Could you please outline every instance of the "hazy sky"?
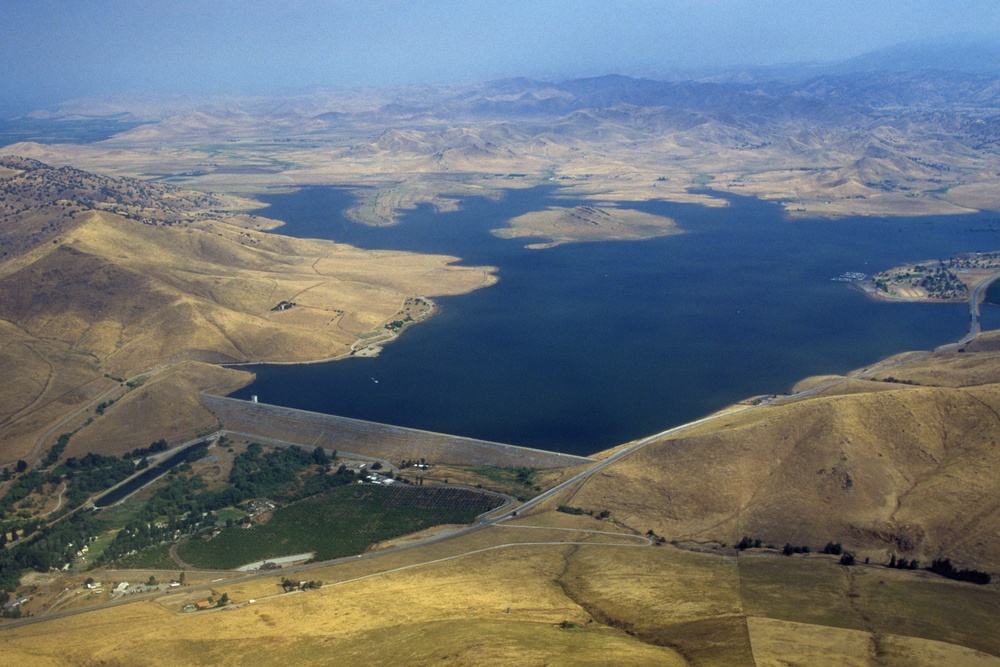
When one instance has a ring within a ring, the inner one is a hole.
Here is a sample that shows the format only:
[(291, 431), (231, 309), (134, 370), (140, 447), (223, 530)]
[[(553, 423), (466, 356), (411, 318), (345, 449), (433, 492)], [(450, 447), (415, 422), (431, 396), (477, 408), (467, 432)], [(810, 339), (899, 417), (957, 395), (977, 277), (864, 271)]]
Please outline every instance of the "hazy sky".
[(708, 65), (757, 64), (838, 59), (899, 42), (964, 32), (1000, 32), (1000, 12), (996, 0), (541, 0), (242, 0), (0, 0), (0, 103), (7, 107), (49, 104), (67, 98), (129, 90), (206, 93), (269, 92), (315, 86), (336, 88), (406, 83), (475, 81), (519, 75), (554, 78), (611, 73), (643, 73)]

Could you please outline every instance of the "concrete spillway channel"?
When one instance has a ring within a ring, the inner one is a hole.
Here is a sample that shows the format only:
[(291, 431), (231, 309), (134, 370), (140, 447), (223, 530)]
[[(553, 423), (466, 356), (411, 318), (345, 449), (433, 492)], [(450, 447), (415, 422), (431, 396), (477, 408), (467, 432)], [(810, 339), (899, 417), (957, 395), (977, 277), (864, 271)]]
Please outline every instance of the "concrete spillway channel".
[(174, 467), (190, 460), (194, 452), (198, 450), (201, 445), (207, 445), (213, 442), (218, 437), (213, 435), (207, 438), (201, 438), (195, 441), (182, 445), (180, 449), (169, 452), (167, 456), (154, 465), (126, 479), (95, 500), (93, 504), (95, 508), (100, 509), (107, 507), (123, 500), (140, 489), (154, 481)]

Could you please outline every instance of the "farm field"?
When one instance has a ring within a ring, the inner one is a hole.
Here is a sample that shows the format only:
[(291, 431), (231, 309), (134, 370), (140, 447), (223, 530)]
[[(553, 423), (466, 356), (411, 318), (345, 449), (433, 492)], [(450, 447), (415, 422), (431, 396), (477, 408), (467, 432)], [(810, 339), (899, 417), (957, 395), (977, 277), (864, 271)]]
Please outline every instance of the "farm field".
[(0, 655), (8, 666), (550, 665), (1000, 667), (1000, 15), (988, 0), (898, 8), (836, 0), (797, 14), (778, 3), (567, 3), (380, 3), (229, 3), (204, 12), (95, 0), (82, 13), (23, 2), (0, 21), (5, 57), (0, 96), (0, 326), (0, 554)]
[[(737, 557), (692, 552), (670, 546), (642, 546), (636, 538), (602, 536), (616, 543), (578, 544), (587, 530), (613, 528), (613, 523), (550, 512), (532, 517), (531, 525), (496, 527), (378, 559), (351, 560), (309, 572), (329, 585), (303, 594), (277, 595), (281, 574), (212, 586), (214, 597), (225, 593), (238, 604), (225, 613), (171, 614), (171, 603), (134, 604), (38, 626), (9, 629), (5, 655), (23, 660), (50, 658), (52, 664), (77, 664), (132, 657), (141, 649), (143, 664), (326, 664), (334, 654), (338, 664), (386, 664), (399, 659), (399, 646), (406, 646), (406, 664), (565, 664), (764, 665), (783, 664), (996, 665), (996, 642), (991, 631), (998, 597), (995, 591), (912, 572), (873, 566), (842, 567), (826, 556), (794, 557), (743, 552)], [(265, 652), (245, 637), (254, 636), (270, 648)], [(383, 575), (360, 581), (376, 569)], [(549, 520), (559, 527), (545, 532)], [(129, 633), (113, 631), (127, 624)]]
[(387, 487), (350, 485), (277, 509), (269, 522), (246, 529), (239, 527), (227, 528), (211, 539), (194, 538), (178, 546), (178, 554), (186, 562), (199, 567), (215, 569), (229, 569), (259, 560), (291, 554), (315, 551), (317, 560), (326, 560), (361, 553), (372, 544), (437, 525), (470, 523), (480, 514), (501, 504), (499, 497), (467, 490), (450, 488)]

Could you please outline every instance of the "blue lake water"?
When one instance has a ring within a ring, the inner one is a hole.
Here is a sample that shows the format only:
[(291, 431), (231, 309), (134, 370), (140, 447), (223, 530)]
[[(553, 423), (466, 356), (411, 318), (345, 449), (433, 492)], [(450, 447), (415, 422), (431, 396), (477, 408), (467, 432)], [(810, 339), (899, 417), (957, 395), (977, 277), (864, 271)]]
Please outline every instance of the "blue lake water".
[[(401, 225), (376, 229), (347, 221), (341, 213), (354, 202), (349, 193), (335, 188), (317, 187), (264, 198), (272, 207), (261, 213), (287, 222), (278, 233), (335, 240), (362, 247), (444, 253), (461, 257), (464, 264), (499, 266), (499, 283), (466, 295), (435, 299), (442, 308), (434, 318), (411, 328), (374, 359), (353, 358), (327, 364), (252, 367), (258, 380), (233, 396), (259, 395), (263, 402), (557, 451), (588, 454), (689, 421), (751, 395), (787, 392), (796, 381), (810, 375), (845, 372), (903, 350), (928, 349), (960, 338), (969, 324), (966, 305), (879, 303), (833, 278), (846, 271), (873, 272), (905, 262), (948, 257), (953, 253), (1000, 248), (1000, 232), (983, 230), (982, 216), (945, 216), (911, 219), (785, 220), (778, 205), (729, 195), (726, 209), (655, 201), (629, 205), (677, 219), (685, 234), (642, 241), (568, 244), (545, 250), (525, 250), (524, 241), (499, 239), (488, 233), (515, 215), (553, 205), (574, 205), (553, 187), (510, 192), (500, 203), (469, 197), (458, 212), (438, 214), (426, 206), (404, 214)], [(983, 322), (988, 329), (1000, 326), (1000, 308), (986, 307)]]

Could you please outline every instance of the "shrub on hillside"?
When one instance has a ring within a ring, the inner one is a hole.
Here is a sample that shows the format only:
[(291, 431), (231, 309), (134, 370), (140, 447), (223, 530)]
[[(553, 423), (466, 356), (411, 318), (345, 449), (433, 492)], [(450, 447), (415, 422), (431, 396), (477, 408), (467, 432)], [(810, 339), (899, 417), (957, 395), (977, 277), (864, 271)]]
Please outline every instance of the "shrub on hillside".
[(933, 572), (942, 576), (956, 580), (969, 582), (981, 585), (985, 585), (991, 583), (991, 575), (985, 572), (966, 568), (961, 570), (956, 569), (951, 563), (949, 559), (936, 559), (928, 569)]

